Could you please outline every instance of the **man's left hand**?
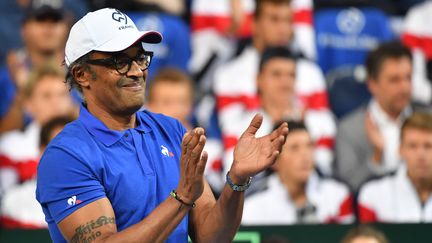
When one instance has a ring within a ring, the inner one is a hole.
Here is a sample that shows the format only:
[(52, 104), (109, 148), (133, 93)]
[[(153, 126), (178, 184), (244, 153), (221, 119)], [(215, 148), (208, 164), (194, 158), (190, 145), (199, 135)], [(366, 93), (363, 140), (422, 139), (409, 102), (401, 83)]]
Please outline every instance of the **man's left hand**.
[(241, 136), (234, 150), (234, 161), (231, 167), (230, 173), (230, 177), (235, 184), (244, 184), (249, 177), (253, 176), (266, 169), (274, 163), (281, 150), (288, 133), (288, 126), (286, 122), (282, 124), (270, 134), (256, 139), (255, 135), (262, 123), (264, 117), (260, 114), (256, 114), (252, 120), (249, 126)]

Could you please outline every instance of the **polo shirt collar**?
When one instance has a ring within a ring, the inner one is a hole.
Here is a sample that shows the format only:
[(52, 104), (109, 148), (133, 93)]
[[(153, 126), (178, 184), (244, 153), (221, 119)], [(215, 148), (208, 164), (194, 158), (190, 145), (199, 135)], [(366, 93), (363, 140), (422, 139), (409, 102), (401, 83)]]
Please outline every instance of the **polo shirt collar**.
[[(110, 146), (119, 141), (125, 134), (127, 130), (119, 131), (109, 129), (105, 124), (88, 111), (88, 110), (82, 102), (80, 109), (80, 114), (78, 119), (92, 135), (106, 146)], [(137, 112), (136, 115), (137, 125), (134, 129), (140, 132), (146, 133), (152, 130), (151, 129), (147, 122), (146, 123), (145, 118), (141, 113), (143, 112)]]

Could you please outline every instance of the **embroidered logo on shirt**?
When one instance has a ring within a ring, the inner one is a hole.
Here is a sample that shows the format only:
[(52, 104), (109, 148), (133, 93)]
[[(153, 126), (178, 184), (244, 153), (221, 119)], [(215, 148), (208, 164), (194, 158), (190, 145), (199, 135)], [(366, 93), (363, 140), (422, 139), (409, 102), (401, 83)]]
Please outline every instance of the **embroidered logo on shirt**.
[(173, 157), (174, 155), (173, 153), (168, 150), (168, 148), (164, 147), (166, 146), (161, 145), (161, 151), (162, 155), (164, 155), (166, 157)]
[(77, 200), (76, 196), (72, 196), (72, 197), (68, 199), (67, 203), (71, 206), (73, 206), (81, 203), (82, 202), (81, 200)]

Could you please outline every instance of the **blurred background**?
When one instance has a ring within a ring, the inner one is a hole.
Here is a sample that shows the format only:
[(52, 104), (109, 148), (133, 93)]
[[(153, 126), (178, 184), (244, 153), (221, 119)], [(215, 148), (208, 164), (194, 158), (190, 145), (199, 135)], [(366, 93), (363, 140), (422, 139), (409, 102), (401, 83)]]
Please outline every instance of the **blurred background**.
[(154, 52), (147, 82), (145, 109), (177, 118), (188, 129), (198, 126), (205, 128), (207, 137), (206, 149), (209, 155), (205, 174), (217, 198), (225, 182), (225, 175), (232, 162), (232, 154), (238, 138), (256, 112), (264, 114), (264, 122), (258, 136), (267, 134), (282, 121), (288, 121), (290, 132), (275, 166), (256, 176), (247, 192), (242, 224), (234, 242), (341, 242), (345, 243), (400, 242), (430, 242), (428, 235), (432, 220), (432, 30), (432, 1), (420, 0), (188, 0), (1, 0), (0, 5), (0, 242), (50, 242), (43, 213), (35, 198), (36, 172), (39, 159), (48, 143), (68, 123), (78, 116), (82, 96), (65, 81), (64, 48), (70, 27), (88, 12), (107, 7), (117, 8), (128, 15), (141, 30), (157, 30), (163, 34), (163, 42), (157, 45), (145, 44), (144, 49)]

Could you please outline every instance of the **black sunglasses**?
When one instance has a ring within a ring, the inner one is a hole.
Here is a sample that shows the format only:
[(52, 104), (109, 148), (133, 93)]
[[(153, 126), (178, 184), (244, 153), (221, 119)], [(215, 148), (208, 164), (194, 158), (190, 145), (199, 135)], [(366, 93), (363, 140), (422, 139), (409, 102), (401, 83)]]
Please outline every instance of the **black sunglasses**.
[(140, 51), (133, 59), (124, 53), (119, 53), (107, 58), (101, 59), (90, 59), (86, 60), (87, 63), (95, 65), (98, 65), (110, 68), (115, 68), (122, 76), (130, 71), (133, 60), (140, 68), (142, 72), (149, 68), (153, 57), (153, 52), (149, 51)]

